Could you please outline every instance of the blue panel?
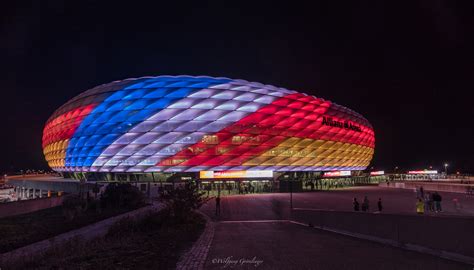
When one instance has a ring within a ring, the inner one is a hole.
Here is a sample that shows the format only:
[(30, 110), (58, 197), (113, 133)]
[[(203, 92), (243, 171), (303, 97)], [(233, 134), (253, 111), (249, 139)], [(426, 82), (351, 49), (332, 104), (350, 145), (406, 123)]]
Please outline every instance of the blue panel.
[(143, 88), (153, 88), (162, 87), (166, 85), (168, 83), (165, 81), (157, 81), (159, 82), (150, 83), (152, 84), (148, 84)]
[(109, 125), (110, 124), (113, 123), (117, 123), (124, 122), (132, 112), (130, 111), (119, 111), (121, 112), (115, 113), (115, 115), (113, 117), (108, 120)]
[(109, 145), (117, 139), (120, 135), (121, 134), (109, 134), (105, 136), (97, 143), (97, 145), (101, 145), (108, 146)]
[(133, 81), (110, 93), (108, 97), (100, 104), (87, 116), (83, 120), (71, 139), (66, 152), (66, 166), (72, 167), (79, 166), (91, 166), (97, 157), (110, 145), (121, 136), (126, 133), (132, 128), (168, 106), (204, 88), (219, 84), (225, 83), (231, 81), (227, 79), (200, 78), (183, 76), (181, 77), (163, 76), (147, 79), (139, 82)]
[(157, 89), (156, 89), (143, 96), (143, 98), (159, 98), (163, 97), (170, 92), (166, 90), (168, 89), (166, 88), (159, 88)]
[(107, 112), (114, 111), (119, 111), (123, 110), (123, 109), (133, 103), (132, 102), (132, 101), (121, 100), (119, 101), (118, 101), (106, 110)]
[[(129, 92), (130, 91), (126, 91), (122, 90), (123, 91), (118, 91), (114, 93), (106, 99), (105, 98), (105, 102), (115, 101), (122, 100)], [(97, 112), (100, 110), (93, 110)], [(104, 105), (103, 103), (102, 105)]]
[(142, 82), (139, 83), (133, 84), (129, 86), (124, 88), (125, 90), (132, 89), (139, 89), (141, 88), (146, 84)]
[(118, 112), (104, 112), (92, 123), (97, 124), (101, 124), (106, 123)]
[(195, 91), (195, 89), (189, 88), (181, 88), (177, 90), (170, 93), (166, 95), (166, 97), (171, 98), (182, 98), (188, 96), (190, 93)]
[(87, 157), (84, 161), (83, 166), (88, 166), (88, 167), (92, 166), (95, 160), (97, 159), (98, 155), (97, 156), (89, 157)]
[(144, 109), (139, 111), (130, 117), (129, 120), (133, 122), (141, 122), (149, 118), (151, 114), (152, 115), (154, 114), (159, 110), (157, 109)]
[(185, 87), (189, 85), (190, 83), (188, 81), (184, 80), (180, 80), (180, 81), (167, 85), (167, 87)]
[(201, 82), (199, 83), (195, 83), (188, 86), (189, 87), (196, 88), (205, 89), (203, 88), (207, 88), (212, 84), (208, 82)]
[(90, 137), (89, 138), (85, 144), (85, 146), (95, 146), (100, 139), (102, 139), (103, 136), (99, 135), (94, 135)]
[(140, 99), (142, 100), (137, 100), (132, 104), (126, 107), (124, 110), (137, 110), (145, 108), (149, 103), (149, 100), (145, 99)]
[(148, 109), (163, 109), (167, 107), (171, 102), (173, 100), (169, 99), (158, 99), (158, 100), (154, 102), (147, 106)]
[(123, 96), (123, 100), (131, 100), (140, 98), (148, 92), (144, 89), (139, 89), (135, 91), (133, 91), (129, 94), (124, 97)]

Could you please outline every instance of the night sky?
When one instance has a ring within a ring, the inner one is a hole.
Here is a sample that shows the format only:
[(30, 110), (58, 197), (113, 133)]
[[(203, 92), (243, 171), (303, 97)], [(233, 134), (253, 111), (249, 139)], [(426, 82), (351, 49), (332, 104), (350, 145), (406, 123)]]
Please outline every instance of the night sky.
[(30, 168), (47, 169), (42, 152), (41, 141), (43, 125), (54, 110), (74, 96), (99, 84), (132, 77), (181, 74), (219, 76), (261, 82), (307, 93), (330, 100), (359, 112), (371, 122), (375, 130), (376, 140), (375, 156), (371, 166), (389, 171), (398, 166), (402, 169), (422, 169), (430, 167), (441, 170), (445, 161), (450, 164), (449, 171), (474, 172), (474, 27), (473, 6), (462, 6), (461, 2), (428, 0), (384, 3), (380, 1), (329, 1), (312, 6), (267, 4), (240, 5), (240, 1), (220, 1), (213, 4), (201, 1), (178, 5), (173, 1), (127, 2), (123, 5), (114, 0), (108, 4), (91, 1), (32, 1), (28, 3), (0, 3), (0, 49), (1, 125), (0, 172)]

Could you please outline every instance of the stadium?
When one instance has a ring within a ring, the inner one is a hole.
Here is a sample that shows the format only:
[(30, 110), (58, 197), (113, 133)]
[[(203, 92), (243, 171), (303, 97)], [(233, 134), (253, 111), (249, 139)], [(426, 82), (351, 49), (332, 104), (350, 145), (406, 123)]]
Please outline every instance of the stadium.
[(373, 158), (375, 142), (373, 127), (363, 116), (347, 108), (324, 99), (287, 89), (243, 80), (202, 76), (158, 76), (117, 81), (95, 87), (73, 98), (55, 111), (45, 124), (42, 141), (44, 156), (51, 168), (67, 177), (99, 181), (162, 181), (167, 182), (194, 179), (225, 179), (234, 183), (241, 181), (267, 181), (267, 186), (288, 177), (319, 175), (323, 172), (346, 171), (358, 172), (365, 169)]

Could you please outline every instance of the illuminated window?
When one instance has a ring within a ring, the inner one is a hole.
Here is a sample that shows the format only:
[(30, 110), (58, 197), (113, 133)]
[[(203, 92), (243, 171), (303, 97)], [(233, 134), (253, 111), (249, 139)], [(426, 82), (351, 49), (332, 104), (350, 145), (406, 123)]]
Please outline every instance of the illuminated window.
[(202, 141), (203, 143), (210, 144), (217, 144), (218, 142), (218, 137), (215, 135), (205, 135), (204, 137), (203, 135)]

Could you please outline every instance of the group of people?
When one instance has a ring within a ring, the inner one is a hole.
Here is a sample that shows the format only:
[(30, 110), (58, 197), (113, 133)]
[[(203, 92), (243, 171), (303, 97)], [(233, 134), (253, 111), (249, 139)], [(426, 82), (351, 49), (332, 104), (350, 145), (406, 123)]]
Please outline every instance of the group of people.
[(423, 187), (419, 187), (421, 188), (416, 188), (417, 197), (416, 208), (416, 212), (419, 214), (424, 214), (424, 213), (429, 211), (439, 213), (437, 212), (442, 212), (442, 206), (441, 204), (442, 200), (442, 196), (437, 192), (431, 193), (429, 192), (425, 193)]
[[(360, 205), (356, 197), (353, 200), (353, 210), (357, 212), (361, 210), (364, 212), (368, 212), (370, 208), (370, 203), (368, 197), (369, 196), (365, 196), (361, 206)], [(379, 211), (380, 213), (383, 209), (382, 203), (382, 199), (380, 198), (379, 197), (377, 204), (378, 213)]]

